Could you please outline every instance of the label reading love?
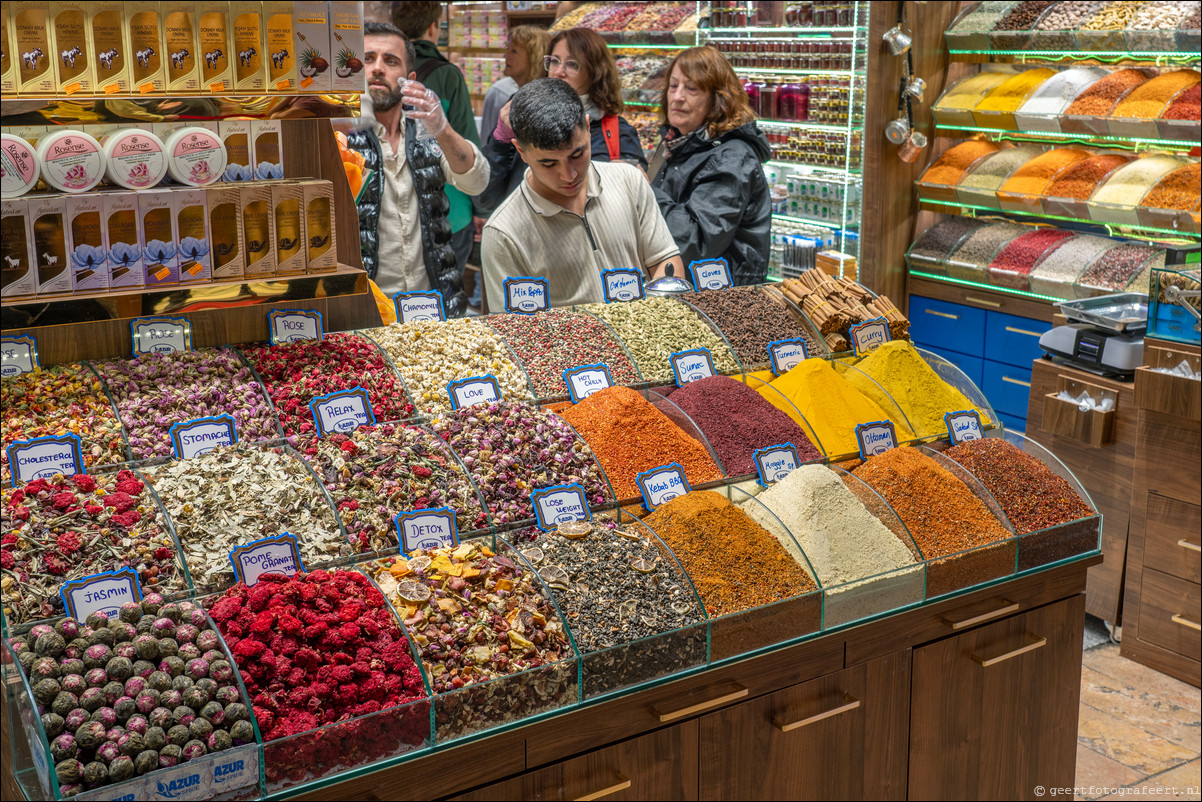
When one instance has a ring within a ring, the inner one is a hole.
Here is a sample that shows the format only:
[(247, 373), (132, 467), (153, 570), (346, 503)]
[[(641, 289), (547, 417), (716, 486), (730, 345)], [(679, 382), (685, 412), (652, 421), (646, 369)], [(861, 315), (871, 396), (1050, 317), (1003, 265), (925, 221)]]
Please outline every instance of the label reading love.
[(363, 425), (375, 425), (376, 421), (367, 393), (361, 386), (333, 393), (315, 398), (309, 404), (321, 437), (333, 432), (347, 433)]
[(607, 364), (599, 364), (585, 365), (567, 369), (563, 374), (572, 403), (576, 403), (588, 397), (594, 393), (612, 386), (613, 382)]
[(688, 268), (694, 287), (697, 291), (706, 290), (719, 290), (733, 286), (729, 265), (724, 258), (703, 260), (696, 260), (690, 263)]
[(541, 489), (531, 493), (530, 498), (535, 513), (537, 525), (544, 531), (552, 531), (558, 524), (580, 520), (590, 520), (592, 516), (588, 508), (585, 493), (581, 485), (575, 483)]
[(303, 340), (321, 340), (323, 336), (323, 325), (321, 313), (316, 311), (300, 310), (275, 310), (269, 313), (269, 327), (271, 335), (271, 341), (272, 345)]
[(803, 361), (808, 358), (808, 347), (804, 339), (798, 338), (771, 341), (768, 346), (768, 351), (772, 372), (778, 375), (784, 374)]
[(134, 318), (130, 323), (133, 341), (133, 356), (155, 353), (167, 353), (192, 350), (190, 322), (186, 318), (165, 316)]
[(444, 299), (442, 293), (437, 290), (398, 293), (394, 298), (397, 320), (401, 323), (405, 323), (425, 321), (446, 321)]
[(608, 303), (621, 302), (627, 302), (644, 298), (644, 290), (643, 271), (635, 268), (616, 268), (602, 271), (604, 301)]
[(855, 431), (859, 447), (860, 458), (865, 460), (869, 457), (881, 454), (897, 446), (894, 424), (890, 421), (886, 420), (860, 424), (855, 427)]
[(0, 377), (9, 378), (35, 371), (39, 366), (36, 341), (32, 336), (18, 336), (16, 337), (3, 337), (0, 341)]
[(220, 446), (232, 445), (237, 442), (236, 425), (231, 415), (224, 414), (217, 416), (201, 418), (173, 424), (169, 431), (176, 456), (181, 459), (187, 459), (204, 454)]
[(12, 473), (12, 481), (14, 488), (38, 478), (48, 479), (58, 473), (68, 476), (85, 473), (80, 436), (71, 433), (57, 436), (45, 436), (12, 443), (6, 449)]
[(674, 375), (676, 386), (682, 386), (690, 382), (715, 375), (715, 371), (711, 352), (705, 348), (697, 348), (679, 352), (675, 352), (670, 355), (670, 364)]
[(979, 414), (976, 410), (964, 410), (946, 413), (944, 418), (950, 440), (954, 445), (975, 440), (983, 439), (984, 435), (983, 428)]
[(279, 535), (258, 540), (246, 545), (236, 547), (228, 553), (237, 579), (243, 582), (249, 587), (254, 586), (264, 574), (281, 574), (290, 577), (305, 570), (296, 538), (288, 532), (284, 532)]
[(105, 572), (64, 583), (60, 590), (67, 614), (81, 622), (94, 612), (104, 612), (111, 619), (115, 619), (122, 605), (129, 602), (141, 603), (142, 595), (138, 574), (133, 568), (126, 568)]
[(766, 447), (753, 451), (753, 457), (757, 468), (759, 484), (766, 487), (783, 479), (791, 472), (796, 469), (800, 461), (796, 446), (792, 442), (779, 445)]
[(646, 508), (651, 510), (677, 497), (688, 493), (690, 488), (682, 466), (676, 462), (636, 474), (636, 483), (639, 488)]
[(524, 314), (533, 314), (549, 310), (549, 284), (546, 278), (521, 277), (505, 278), (503, 283), (504, 299), (504, 308), (506, 312)]
[(447, 386), (447, 390), (453, 409), (472, 406), (477, 404), (494, 402), (502, 400), (502, 396), (497, 379), (493, 375), (489, 374), (484, 376), (470, 377), (449, 382)]
[(849, 331), (853, 344), (855, 355), (865, 355), (891, 340), (888, 324), (885, 318), (876, 318), (851, 326)]
[(447, 546), (453, 546), (459, 543), (455, 513), (450, 507), (432, 508), (398, 513), (394, 519), (402, 552), (407, 556), (417, 549), (425, 550)]

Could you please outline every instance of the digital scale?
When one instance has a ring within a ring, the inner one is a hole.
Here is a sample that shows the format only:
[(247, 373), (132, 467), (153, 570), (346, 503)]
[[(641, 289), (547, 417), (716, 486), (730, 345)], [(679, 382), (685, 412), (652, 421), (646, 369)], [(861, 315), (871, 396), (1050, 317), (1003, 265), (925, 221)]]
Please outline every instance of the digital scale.
[(1041, 336), (1039, 345), (1053, 360), (1094, 373), (1128, 379), (1134, 376), (1135, 369), (1143, 364), (1144, 335), (1147, 327), (1148, 296), (1141, 293), (1122, 293), (1100, 297), (1057, 303), (1070, 323), (1053, 328)]

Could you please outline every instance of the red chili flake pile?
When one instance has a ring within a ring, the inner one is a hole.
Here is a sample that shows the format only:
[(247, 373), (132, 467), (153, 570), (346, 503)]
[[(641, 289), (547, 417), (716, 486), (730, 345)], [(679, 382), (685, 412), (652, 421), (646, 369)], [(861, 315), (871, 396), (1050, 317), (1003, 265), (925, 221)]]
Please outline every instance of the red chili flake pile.
[(1161, 116), (1162, 119), (1190, 120), (1195, 121), (1202, 119), (1202, 84), (1196, 84), (1190, 88), (1184, 91), (1175, 98)]
[(1072, 232), (1051, 228), (1043, 228), (1023, 234), (1004, 246), (987, 267), (992, 283), (1024, 291), (1029, 290), (1029, 276), (1039, 259), (1046, 253), (1064, 241), (1073, 237)]
[(1115, 169), (1131, 161), (1133, 157), (1120, 154), (1106, 153), (1093, 156), (1070, 165), (1057, 175), (1042, 193), (1049, 197), (1082, 200), (1088, 199), (1100, 183)]
[(1123, 69), (1101, 78), (1091, 85), (1074, 100), (1063, 113), (1069, 115), (1106, 116), (1119, 98), (1135, 87), (1149, 80), (1149, 75), (1138, 69)]

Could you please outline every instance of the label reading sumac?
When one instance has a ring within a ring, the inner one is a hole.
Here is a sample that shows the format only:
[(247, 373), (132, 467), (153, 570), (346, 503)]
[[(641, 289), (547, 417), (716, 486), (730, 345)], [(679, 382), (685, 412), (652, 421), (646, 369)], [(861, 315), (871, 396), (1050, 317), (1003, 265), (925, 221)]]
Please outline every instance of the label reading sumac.
[(809, 357), (807, 344), (805, 340), (800, 338), (793, 338), (774, 341), (768, 344), (769, 359), (772, 372), (778, 375), (786, 373)]
[(980, 417), (976, 410), (964, 410), (946, 413), (944, 418), (950, 440), (954, 445), (975, 440), (983, 439), (984, 433)]
[(323, 336), (323, 325), (321, 313), (316, 311), (300, 310), (275, 310), (269, 313), (269, 324), (272, 345), (303, 340), (321, 340)]
[(398, 323), (405, 323), (425, 321), (446, 321), (444, 298), (442, 293), (437, 290), (398, 293), (394, 298)]
[(676, 385), (680, 386), (697, 380), (715, 375), (715, 371), (711, 352), (705, 348), (697, 348), (679, 352), (675, 352), (670, 355), (670, 363), (674, 376)]
[(577, 403), (596, 392), (613, 386), (612, 377), (606, 364), (599, 364), (585, 365), (567, 369), (563, 374), (572, 403)]
[(229, 554), (237, 579), (243, 582), (249, 587), (255, 585), (263, 574), (281, 574), (290, 577), (305, 571), (296, 538), (288, 532), (284, 532), (279, 535), (258, 540), (246, 545), (235, 547)]
[(34, 371), (39, 367), (36, 340), (30, 336), (18, 336), (16, 337), (3, 337), (0, 341), (0, 377), (9, 378)]
[(232, 416), (224, 414), (219, 416), (201, 418), (173, 424), (169, 431), (176, 456), (181, 459), (187, 459), (207, 453), (217, 447), (231, 445), (237, 442), (236, 425)]
[(539, 489), (529, 495), (535, 513), (537, 525), (545, 531), (552, 531), (558, 524), (572, 521), (592, 519), (584, 490), (581, 485), (575, 483)]
[(757, 468), (759, 484), (766, 487), (781, 480), (798, 467), (800, 461), (796, 446), (790, 442), (754, 450), (753, 457)]
[(134, 318), (130, 323), (133, 341), (133, 356), (155, 353), (165, 353), (191, 351), (191, 323), (184, 317), (155, 316)]
[(449, 382), (447, 386), (447, 390), (453, 409), (457, 409), (483, 403), (490, 403), (502, 400), (502, 396), (497, 379), (492, 374), (482, 376), (470, 377)]
[(605, 303), (628, 302), (644, 298), (644, 288), (643, 271), (635, 268), (615, 268), (602, 271), (603, 289), (603, 294)]
[(407, 555), (418, 549), (424, 550), (457, 545), (459, 541), (455, 511), (448, 507), (424, 509), (398, 513), (394, 519), (402, 552)]
[(872, 456), (881, 454), (897, 446), (896, 435), (894, 425), (891, 421), (886, 420), (859, 424), (854, 428), (859, 446), (860, 458), (865, 460)]
[(689, 492), (690, 488), (682, 466), (676, 462), (636, 474), (636, 483), (640, 490), (645, 506), (650, 510)]
[(504, 302), (504, 308), (506, 312), (522, 314), (533, 314), (546, 311), (550, 308), (549, 299), (549, 282), (546, 278), (523, 277), (505, 278), (503, 282)]
[(719, 290), (733, 286), (729, 265), (723, 257), (714, 259), (692, 261), (688, 267), (695, 290)]
[(888, 323), (884, 318), (875, 318), (850, 327), (849, 333), (853, 342), (854, 351), (856, 355), (866, 355), (890, 340), (890, 333)]
[(361, 426), (375, 425), (376, 421), (366, 390), (360, 387), (345, 390), (314, 398), (309, 405), (321, 436), (333, 432), (347, 433)]

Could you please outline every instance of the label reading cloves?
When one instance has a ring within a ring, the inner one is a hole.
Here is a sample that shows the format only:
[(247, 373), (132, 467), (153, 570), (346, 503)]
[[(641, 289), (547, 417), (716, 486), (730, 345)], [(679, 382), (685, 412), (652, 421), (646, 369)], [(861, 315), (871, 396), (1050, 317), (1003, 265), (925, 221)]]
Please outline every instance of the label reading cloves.
[(733, 286), (729, 265), (724, 257), (715, 259), (695, 260), (689, 264), (688, 269), (695, 290), (719, 290)]
[(140, 603), (143, 599), (138, 573), (133, 569), (128, 567), (65, 582), (60, 590), (60, 595), (63, 599), (67, 615), (81, 621), (95, 612), (103, 612), (111, 619), (115, 619), (122, 605), (129, 602)]
[(453, 410), (478, 404), (502, 401), (502, 396), (496, 376), (489, 374), (484, 376), (476, 376), (452, 381), (447, 384), (447, 391)]
[(446, 321), (444, 298), (440, 290), (430, 290), (428, 291), (415, 291), (398, 293), (394, 298), (398, 323), (406, 323), (424, 321)]
[(983, 439), (984, 434), (980, 416), (976, 410), (963, 410), (945, 413), (944, 418), (949, 438), (954, 445), (975, 440)]
[(523, 277), (511, 277), (503, 280), (504, 306), (505, 312), (523, 314), (533, 314), (546, 311), (550, 308), (549, 297), (549, 281), (545, 278)]
[(68, 476), (86, 473), (82, 455), (82, 443), (80, 437), (72, 433), (61, 435), (40, 437), (11, 443), (6, 449), (12, 471), (12, 480), (14, 488), (36, 479), (48, 479), (59, 473)]
[(310, 408), (320, 436), (335, 432), (346, 433), (366, 425), (375, 425), (376, 419), (366, 390), (360, 387), (355, 387), (347, 390), (330, 393), (313, 399), (310, 403)]
[(592, 520), (583, 487), (576, 483), (539, 489), (529, 495), (535, 514), (538, 527), (544, 531), (553, 531), (558, 524), (581, 520)]
[(426, 550), (459, 544), (455, 512), (450, 507), (432, 508), (398, 513), (394, 518), (401, 550), (407, 556), (417, 549)]
[(696, 348), (679, 352), (675, 352), (670, 355), (670, 363), (677, 386), (682, 386), (687, 383), (715, 375), (715, 370), (711, 352), (705, 348)]
[(238, 582), (243, 582), (249, 587), (254, 586), (264, 574), (281, 574), (290, 577), (305, 570), (296, 538), (288, 532), (284, 532), (279, 535), (258, 540), (246, 545), (236, 547), (228, 553)]
[(809, 357), (807, 344), (804, 339), (797, 338), (773, 341), (768, 344), (768, 352), (772, 372), (778, 375), (786, 373)]
[(269, 315), (269, 326), (272, 345), (303, 340), (321, 340), (323, 336), (323, 325), (321, 312), (306, 310), (273, 310)]
[(576, 403), (603, 389), (613, 386), (613, 381), (607, 365), (600, 363), (569, 368), (563, 372), (564, 379), (567, 386), (572, 403)]
[(855, 427), (855, 431), (859, 447), (860, 458), (865, 460), (872, 456), (881, 454), (897, 446), (895, 428), (891, 421), (886, 420), (860, 424)]
[(602, 271), (603, 293), (605, 303), (626, 302), (637, 300), (644, 298), (643, 271), (635, 268), (615, 268)]
[(857, 356), (868, 354), (891, 339), (888, 323), (884, 317), (866, 321), (852, 326), (849, 330), (850, 336), (853, 342), (854, 351)]
[(36, 341), (34, 337), (27, 336), (3, 337), (0, 341), (0, 378), (10, 378), (37, 370), (39, 366)]
[(781, 480), (798, 467), (800, 460), (796, 446), (790, 442), (755, 450), (752, 455), (757, 468), (759, 484), (766, 487)]
[(220, 446), (232, 445), (237, 442), (236, 425), (232, 416), (225, 414), (217, 416), (200, 418), (173, 424), (169, 431), (177, 459), (189, 459), (204, 454)]
[(184, 317), (155, 316), (134, 318), (130, 323), (133, 342), (133, 356), (155, 353), (167, 353), (192, 350), (190, 322)]
[(651, 510), (679, 496), (687, 494), (691, 490), (682, 466), (678, 463), (671, 463), (636, 474), (636, 480), (646, 508)]

